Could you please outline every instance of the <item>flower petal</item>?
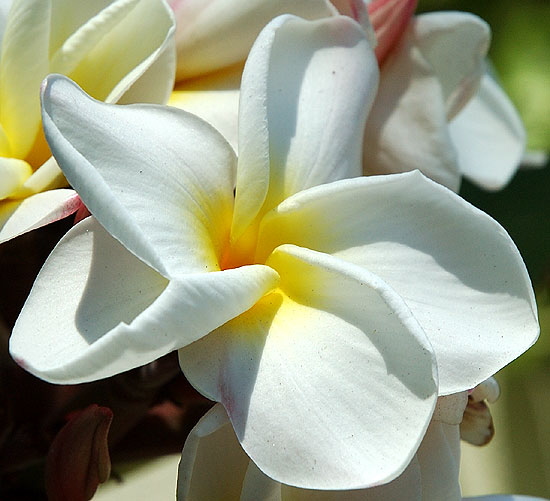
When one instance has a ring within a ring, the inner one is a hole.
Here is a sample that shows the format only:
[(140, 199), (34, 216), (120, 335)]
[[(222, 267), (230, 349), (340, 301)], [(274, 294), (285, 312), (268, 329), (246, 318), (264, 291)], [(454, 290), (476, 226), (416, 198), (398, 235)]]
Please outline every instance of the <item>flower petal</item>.
[(405, 31), (417, 6), (417, 0), (374, 0), (368, 3), (368, 11), (376, 36), (378, 43), (376, 46), (375, 51), (379, 65), (383, 64), (389, 52), (393, 50), (399, 39)]
[(261, 259), (281, 243), (290, 243), (328, 253), (362, 266), (389, 284), (404, 300), (425, 331), (436, 354), (440, 379), (440, 395), (471, 389), (518, 356), (536, 341), (539, 331), (534, 296), (525, 266), (512, 240), (498, 223), (445, 188), (429, 180), (416, 171), (406, 174), (345, 180), (304, 191), (285, 201), (271, 214), (267, 215), (261, 228), (257, 259)]
[(117, 106), (100, 103), (89, 98), (72, 81), (60, 76), (48, 77), (43, 91), (44, 124), (48, 140), (61, 168), (86, 205), (108, 231), (145, 262), (167, 277), (189, 272), (204, 272), (219, 269), (218, 258), (228, 238), (233, 199), (233, 172), (236, 160), (233, 150), (213, 128), (196, 117), (176, 109), (150, 105)]
[(38, 89), (42, 80), (49, 72), (49, 60), (48, 56), (51, 6), (49, 1), (39, 0), (13, 2), (2, 42), (0, 62), (0, 121), (10, 142), (11, 155), (17, 158), (25, 158), (32, 147), (40, 126), (40, 109)]
[(273, 21), (262, 31), (249, 55), (242, 78), (239, 118), (239, 165), (237, 177), (236, 206), (231, 238), (237, 239), (260, 211), (266, 212), (288, 196), (307, 187), (361, 174), (360, 162), (364, 122), (375, 95), (378, 77), (378, 67), (372, 50), (361, 28), (346, 15), (311, 22), (285, 15)]
[(32, 169), (30, 165), (23, 160), (11, 158), (0, 157), (0, 201), (14, 194), (30, 176), (32, 173)]
[(190, 82), (179, 83), (172, 93), (168, 104), (192, 113), (202, 118), (217, 129), (237, 152), (238, 130), (239, 91), (242, 71), (242, 66), (239, 65), (223, 72), (218, 72), (212, 75), (194, 79)]
[(178, 61), (177, 80), (179, 81), (213, 72), (240, 62), (244, 61), (254, 41), (264, 26), (275, 17), (282, 14), (292, 14), (309, 19), (323, 18), (335, 14), (335, 10), (328, 0), (285, 0), (274, 2), (270, 0), (250, 0), (246, 2), (235, 2), (231, 0), (218, 0), (207, 2), (200, 0), (171, 0), (170, 3), (174, 10), (178, 21), (177, 34)]
[(191, 431), (186, 440), (178, 470), (177, 497), (178, 501), (198, 501), (202, 500), (219, 501), (230, 499), (239, 499), (243, 481), (249, 461), (248, 455), (241, 448), (228, 417), (223, 407), (218, 404), (208, 411)]
[(21, 200), (5, 200), (0, 202), (0, 242), (6, 241), (27, 232), (63, 218), (77, 211), (82, 205), (80, 198), (72, 189), (58, 189), (36, 194)]
[(420, 15), (415, 18), (413, 29), (415, 43), (418, 47), (435, 72), (441, 85), (448, 120), (455, 116), (476, 92), (481, 78), (485, 70), (484, 60), (490, 43), (490, 28), (483, 20), (472, 14), (460, 12), (447, 12), (443, 11)]
[(416, 456), (420, 464), (422, 483), (422, 501), (461, 500), (461, 495), (459, 481), (460, 453), (460, 442), (458, 426), (432, 420)]
[(89, 217), (71, 229), (50, 255), (39, 275), (17, 321), (10, 339), (10, 350), (15, 360), (30, 372), (51, 382), (76, 383), (100, 379), (150, 362), (171, 351), (192, 342), (251, 307), (262, 295), (277, 285), (277, 274), (266, 266), (254, 266), (214, 273), (194, 274), (170, 282), (136, 258), (106, 232), (93, 218)]
[[(89, 19), (73, 33), (53, 55), (51, 71), (66, 74), (85, 88), (88, 93), (98, 99), (111, 102), (115, 101), (136, 81), (167, 47), (171, 45), (169, 64), (172, 71), (159, 73), (157, 77), (162, 97), (168, 98), (168, 88), (173, 84), (175, 65), (173, 38), (175, 29), (173, 16), (168, 6), (163, 2), (153, 2), (146, 0), (116, 0)], [(160, 75), (166, 79), (160, 81)]]
[(437, 403), (434, 413), (433, 419), (448, 424), (458, 425), (462, 422), (468, 401), (468, 394), (467, 390), (462, 392), (439, 397)]
[(434, 408), (436, 395), (435, 362), (424, 334), (400, 298), (384, 283), (363, 269), (326, 255), (292, 246), (282, 246), (273, 253), (267, 262), (281, 277), (280, 289), (266, 296), (251, 309), (200, 340), (179, 351), (182, 370), (194, 386), (205, 395), (223, 403), (244, 449), (266, 475), (281, 482), (305, 488), (348, 489), (369, 486), (391, 480), (403, 471), (418, 447)]
[(403, 498), (405, 491), (409, 501), (422, 501), (420, 469), (417, 461), (414, 457), (403, 474), (388, 484), (363, 490), (325, 491), (302, 489), (278, 483), (262, 473), (241, 448), (225, 411), (221, 405), (217, 404), (205, 414), (190, 433), (183, 449), (179, 468), (178, 485), (178, 501), (199, 501), (205, 499), (212, 501), (224, 501), (228, 499), (239, 499), (243, 501), (267, 500), (272, 501), (385, 501)]
[(447, 125), (447, 121), (444, 97), (440, 82), (431, 66), (415, 43), (412, 29), (409, 29), (396, 48), (387, 58), (381, 70), (379, 91), (365, 126), (363, 157), (363, 171), (365, 175), (398, 173), (419, 169), (427, 176), (457, 192), (460, 185), (460, 173)]
[(515, 108), (501, 88), (489, 74), (485, 74), (478, 93), (454, 119), (449, 124), (450, 135), (458, 154), (458, 160), (461, 172), (472, 181), (486, 189), (497, 190), (505, 186), (517, 170), (522, 159), (526, 142), (526, 132)]

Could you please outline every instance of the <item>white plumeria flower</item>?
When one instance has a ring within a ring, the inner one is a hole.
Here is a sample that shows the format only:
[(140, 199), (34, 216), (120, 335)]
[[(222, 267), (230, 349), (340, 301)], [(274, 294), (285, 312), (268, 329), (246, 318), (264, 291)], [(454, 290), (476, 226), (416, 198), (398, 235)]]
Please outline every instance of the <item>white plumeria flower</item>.
[(94, 216), (76, 225), (60, 242), (43, 267), (12, 333), (10, 350), (16, 360), (34, 374), (53, 382), (74, 383), (105, 377), (139, 366), (177, 348), (184, 374), (201, 393), (225, 406), (243, 449), (266, 474), (287, 484), (326, 489), (357, 488), (391, 480), (408, 465), (429, 423), (437, 396), (472, 388), (523, 352), (537, 339), (538, 327), (534, 297), (525, 267), (511, 239), (496, 222), (449, 191), (416, 172), (393, 176), (360, 177), (363, 125), (376, 91), (378, 71), (374, 55), (359, 25), (345, 16), (312, 22), (283, 15), (267, 25), (252, 48), (243, 75), (239, 122), (239, 157), (215, 129), (193, 115), (162, 106), (116, 106), (93, 101), (65, 77), (50, 76), (43, 89), (45, 135), (61, 167)]
[(173, 86), (175, 67), (174, 22), (171, 10), (163, 0), (15, 0), (0, 2), (0, 36), (3, 32), (0, 63), (0, 243), (70, 214), (80, 206), (80, 200), (73, 190), (63, 188), (68, 185), (50, 152), (42, 131), (40, 103), (40, 83), (50, 73), (60, 73), (70, 76), (95, 98), (109, 102), (145, 102), (166, 103)]
[(184, 501), (307, 501), (458, 501), (466, 500), (491, 501), (542, 501), (542, 498), (516, 495), (492, 495), (463, 499), (459, 483), (460, 441), (458, 428), (466, 400), (459, 394), (444, 397), (452, 402), (453, 411), (436, 408), (436, 413), (417, 452), (404, 472), (394, 480), (384, 485), (358, 490), (323, 491), (298, 488), (280, 483), (268, 477), (255, 465), (241, 448), (226, 412), (221, 404), (216, 404), (197, 424), (190, 433), (183, 449), (178, 474), (177, 501)]
[(487, 70), (485, 58), (490, 40), (490, 27), (477, 16), (459, 12), (438, 12), (420, 15), (412, 18), (405, 29), (398, 33), (391, 26), (400, 26), (416, 4), (416, 0), (376, 0), (368, 6), (376, 33), (381, 35), (378, 51), (381, 62), (381, 76), (379, 90), (365, 130), (364, 168), (366, 174), (401, 172), (418, 169), (431, 178), (458, 192), (462, 176), (487, 189), (496, 190), (508, 183), (521, 162), (527, 139), (523, 125), (512, 103)]
[(234, 148), (238, 147), (238, 129), (237, 124), (240, 81), (244, 63), (254, 41), (264, 26), (275, 17), (282, 14), (291, 14), (310, 20), (325, 18), (341, 14), (350, 16), (362, 25), (372, 44), (376, 41), (363, 0), (207, 0), (169, 0), (176, 14), (177, 26), (176, 36), (177, 50), (177, 83), (169, 103), (204, 119), (222, 133)]

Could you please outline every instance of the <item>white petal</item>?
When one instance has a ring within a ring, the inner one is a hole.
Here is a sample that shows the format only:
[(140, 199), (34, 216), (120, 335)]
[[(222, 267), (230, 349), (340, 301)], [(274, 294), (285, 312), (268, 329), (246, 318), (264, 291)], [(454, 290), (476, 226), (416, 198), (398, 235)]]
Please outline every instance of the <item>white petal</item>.
[(522, 123), (512, 103), (492, 77), (486, 74), (482, 80), (480, 89), (477, 94), (455, 118), (450, 122), (449, 127), (451, 138), (458, 154), (458, 160), (461, 172), (472, 181), (486, 189), (497, 190), (505, 186), (513, 176), (519, 166), (524, 152), (526, 140), (526, 133)]
[(448, 120), (455, 116), (475, 93), (485, 69), (484, 60), (490, 43), (490, 28), (482, 19), (469, 13), (457, 12), (446, 12), (442, 11), (420, 15), (415, 18), (412, 29), (415, 42), (435, 72), (441, 85)]
[(10, 141), (11, 156), (24, 159), (32, 147), (40, 126), (40, 97), (38, 91), (41, 81), (49, 73), (49, 63), (48, 58), (50, 26), (50, 2), (42, 0), (28, 0), (14, 3), (10, 13), (2, 42), (2, 48), (0, 68), (0, 121)]
[(249, 462), (249, 458), (242, 449), (233, 430), (232, 426), (223, 407), (218, 404), (208, 411), (191, 431), (187, 438), (183, 449), (178, 471), (177, 496), (178, 501), (223, 501), (229, 499), (239, 499), (243, 481)]
[(282, 501), (393, 501), (406, 499), (408, 501), (425, 501), (422, 497), (422, 481), (420, 469), (417, 459), (414, 457), (405, 470), (400, 476), (388, 483), (366, 489), (354, 490), (332, 491), (326, 491), (299, 489), (290, 486), (282, 485)]
[(282, 14), (292, 14), (309, 19), (323, 18), (334, 14), (335, 10), (327, 0), (286, 0), (274, 2), (270, 0), (249, 0), (245, 2), (236, 2), (232, 0), (218, 0), (207, 2), (200, 0), (170, 0), (178, 21), (177, 35), (178, 59), (177, 81), (213, 72), (245, 60), (254, 41), (264, 26), (275, 17)]
[(193, 274), (170, 282), (136, 258), (107, 233), (91, 216), (72, 228), (55, 248), (42, 269), (16, 323), (10, 342), (10, 350), (15, 360), (33, 374), (52, 382), (73, 383), (89, 381), (119, 373), (152, 361), (169, 352), (192, 342), (251, 307), (260, 297), (276, 285), (278, 275), (266, 266), (251, 266), (221, 272)]
[(417, 172), (404, 174), (347, 180), (307, 190), (283, 202), (273, 213), (266, 216), (261, 232), (257, 258), (261, 261), (274, 248), (283, 243), (290, 243), (329, 253), (362, 266), (383, 279), (403, 298), (427, 334), (436, 354), (440, 379), (440, 395), (455, 393), (472, 388), (489, 377), (532, 345), (539, 334), (535, 299), (525, 266), (512, 240), (498, 223), (445, 188), (430, 181)]
[(448, 424), (458, 425), (463, 421), (464, 414), (468, 401), (468, 394), (467, 390), (462, 392), (439, 397), (437, 403), (434, 413), (433, 419)]
[(362, 30), (354, 21), (344, 16), (315, 21), (307, 21), (287, 16), (276, 19), (263, 30), (251, 51), (243, 74), (239, 115), (239, 166), (237, 178), (236, 213), (231, 235), (237, 239), (260, 210), (269, 210), (289, 195), (308, 187), (361, 174), (362, 133), (367, 113), (375, 94), (378, 77), (378, 68), (374, 54)]
[(280, 289), (266, 296), (251, 309), (199, 341), (180, 350), (180, 365), (191, 383), (204, 394), (223, 403), (244, 449), (266, 475), (281, 482), (305, 488), (344, 489), (364, 487), (387, 482), (401, 473), (414, 455), (434, 408), (436, 394), (435, 363), (423, 333), (404, 304), (387, 285), (364, 270), (329, 256), (290, 246), (283, 246), (272, 254), (267, 263), (281, 276)]
[(69, 189), (59, 189), (36, 194), (21, 200), (5, 200), (0, 202), (0, 242), (6, 241), (27, 232), (63, 218), (77, 211), (82, 204), (80, 199), (74, 191)]
[(229, 70), (200, 78), (193, 79), (192, 81), (178, 84), (172, 93), (168, 104), (179, 108), (199, 116), (212, 125), (220, 132), (236, 151), (238, 138), (238, 117), (239, 95), (242, 67), (238, 66)]
[(47, 138), (61, 168), (86, 205), (108, 231), (118, 239), (131, 251), (166, 277), (188, 272), (201, 272), (219, 269), (218, 259), (228, 238), (233, 199), (233, 170), (236, 162), (233, 150), (214, 129), (196, 117), (173, 108), (144, 105), (119, 106), (100, 103), (89, 98), (68, 79), (58, 76), (48, 77), (44, 90), (44, 124)]
[(388, 501), (406, 498), (410, 501), (422, 501), (422, 483), (418, 461), (414, 458), (408, 466), (403, 474), (391, 482), (382, 486), (359, 490), (325, 491), (301, 489), (278, 483), (262, 473), (243, 451), (238, 441), (225, 411), (221, 405), (217, 404), (205, 414), (189, 434), (182, 452), (179, 468), (177, 497), (178, 501), (224, 501), (228, 499), (238, 499), (245, 501)]
[(460, 184), (460, 173), (448, 129), (444, 97), (440, 81), (431, 66), (415, 43), (412, 29), (408, 29), (397, 47), (390, 53), (381, 69), (379, 90), (365, 127), (363, 158), (364, 175), (397, 173), (419, 169), (427, 176), (457, 192)]
[(432, 420), (416, 456), (420, 464), (422, 483), (422, 501), (447, 501), (461, 501), (461, 495), (459, 481), (460, 453), (460, 442), (458, 426)]

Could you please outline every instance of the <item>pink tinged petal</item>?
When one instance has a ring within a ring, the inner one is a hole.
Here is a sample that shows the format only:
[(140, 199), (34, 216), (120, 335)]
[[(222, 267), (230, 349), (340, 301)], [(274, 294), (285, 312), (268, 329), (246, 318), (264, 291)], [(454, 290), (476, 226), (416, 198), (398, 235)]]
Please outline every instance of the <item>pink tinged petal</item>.
[(423, 55), (430, 64), (441, 84), (447, 117), (450, 120), (457, 114), (477, 91), (481, 78), (485, 71), (485, 58), (490, 42), (490, 28), (482, 19), (471, 14), (459, 12), (437, 12), (420, 15), (416, 17), (412, 28), (415, 45), (420, 49)]
[[(231, 424), (223, 407), (218, 404), (205, 414), (189, 434), (184, 446), (178, 470), (177, 497), (178, 501), (199, 501), (203, 500), (218, 501), (223, 501), (227, 499), (239, 499), (244, 479), (250, 460), (240, 445), (234, 432)], [(256, 499), (265, 499), (261, 497)]]
[(503, 188), (510, 180), (519, 166), (524, 154), (526, 141), (526, 133), (520, 118), (512, 103), (496, 82), (488, 73), (482, 79), (478, 93), (449, 124), (450, 135), (458, 155), (458, 161), (461, 171), (468, 179), (486, 189), (495, 190)]
[(304, 488), (349, 489), (376, 485), (393, 479), (406, 468), (421, 440), (434, 408), (436, 396), (435, 362), (424, 334), (400, 298), (383, 282), (365, 270), (332, 257), (292, 246), (282, 246), (273, 253), (267, 262), (281, 277), (280, 289), (266, 296), (250, 310), (193, 344), (179, 351), (181, 367), (192, 384), (205, 395), (222, 403), (227, 410), (242, 446), (255, 463), (266, 475), (280, 482)]
[(355, 22), (344, 16), (310, 22), (288, 16), (276, 19), (263, 30), (251, 51), (243, 74), (239, 115), (239, 165), (238, 169), (235, 214), (231, 236), (236, 239), (259, 213), (269, 210), (286, 197), (307, 187), (361, 174), (362, 133), (366, 116), (374, 98), (378, 77), (378, 69), (372, 50), (361, 29)]
[(383, 65), (387, 55), (395, 46), (405, 31), (408, 24), (417, 6), (417, 0), (373, 0), (368, 5), (368, 11), (376, 36), (378, 44), (375, 49), (376, 56), (380, 65)]
[(99, 484), (104, 482), (109, 478), (111, 467), (107, 438), (113, 415), (110, 409), (93, 404), (84, 410), (75, 413), (57, 435), (49, 449), (46, 461), (46, 488), (49, 500), (56, 501), (64, 501), (69, 499), (73, 501), (84, 501), (92, 498)]
[(451, 425), (432, 420), (416, 456), (420, 465), (422, 482), (422, 501), (429, 501), (452, 500), (461, 501), (461, 495), (459, 481), (460, 453), (460, 439), (457, 425)]
[(0, 121), (5, 132), (10, 141), (11, 155), (18, 158), (25, 158), (32, 147), (40, 126), (40, 106), (38, 90), (42, 79), (49, 73), (49, 43), (51, 4), (42, 0), (32, 0), (24, 2), (14, 2), (9, 17), (2, 42), (0, 62)]
[(0, 242), (4, 242), (22, 234), (66, 217), (77, 211), (82, 205), (80, 198), (72, 189), (58, 189), (36, 194), (21, 200), (5, 200), (0, 203)]
[(198, 118), (176, 109), (150, 105), (117, 106), (100, 103), (89, 98), (72, 81), (60, 76), (52, 76), (47, 79), (43, 89), (44, 125), (50, 146), (67, 178), (90, 210), (106, 229), (142, 260), (167, 277), (189, 272), (204, 272), (219, 269), (218, 259), (228, 241), (233, 198), (233, 175), (236, 162), (234, 151), (213, 128)]
[(290, 243), (328, 253), (361, 266), (380, 277), (402, 297), (428, 336), (437, 357), (440, 383), (439, 394), (444, 395), (471, 389), (521, 354), (536, 341), (539, 331), (534, 294), (525, 266), (514, 244), (503, 228), (494, 220), (445, 188), (428, 180), (418, 172), (399, 175), (346, 180), (310, 189), (291, 197), (265, 218), (260, 233), (257, 259), (261, 259), (281, 243)]
[(363, 171), (365, 175), (384, 174), (403, 172), (419, 169), (427, 176), (457, 192), (460, 184), (460, 172), (448, 128), (444, 97), (440, 83), (432, 67), (415, 43), (412, 29), (408, 29), (399, 44), (389, 56), (381, 70), (379, 91), (366, 123), (364, 140), (363, 161)]
[(254, 41), (264, 26), (274, 18), (282, 14), (291, 14), (308, 19), (318, 19), (330, 16), (336, 13), (334, 8), (328, 0), (286, 0), (274, 2), (270, 0), (250, 0), (246, 2), (235, 2), (231, 0), (219, 0), (207, 2), (200, 0), (172, 0), (170, 3), (175, 12), (178, 23), (176, 36), (178, 55), (177, 81), (187, 79), (216, 71), (244, 61)]
[(90, 217), (73, 227), (55, 248), (42, 269), (16, 323), (10, 341), (10, 350), (13, 358), (30, 372), (45, 380), (60, 383), (79, 383), (110, 376), (150, 362), (201, 337), (248, 309), (277, 283), (277, 274), (272, 269), (260, 265), (214, 273), (198, 273), (185, 276), (170, 282), (131, 254)]

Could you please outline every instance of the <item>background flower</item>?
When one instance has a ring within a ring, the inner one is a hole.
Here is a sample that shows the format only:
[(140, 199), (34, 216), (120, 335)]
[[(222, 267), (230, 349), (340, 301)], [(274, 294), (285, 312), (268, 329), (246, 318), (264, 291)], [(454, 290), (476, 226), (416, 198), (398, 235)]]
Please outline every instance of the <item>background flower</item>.
[(43, 134), (40, 113), (40, 83), (50, 73), (68, 74), (96, 98), (110, 102), (166, 102), (173, 84), (174, 72), (173, 17), (167, 5), (161, 0), (117, 0), (110, 2), (98, 0), (67, 2), (62, 0), (15, 0), (2, 3), (1, 15), (7, 15), (0, 24), (4, 25), (0, 69), (0, 242), (61, 218), (77, 210), (81, 204), (74, 191), (60, 188), (68, 185), (51, 155)]

